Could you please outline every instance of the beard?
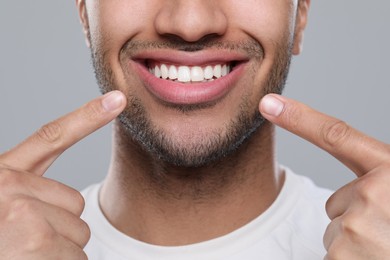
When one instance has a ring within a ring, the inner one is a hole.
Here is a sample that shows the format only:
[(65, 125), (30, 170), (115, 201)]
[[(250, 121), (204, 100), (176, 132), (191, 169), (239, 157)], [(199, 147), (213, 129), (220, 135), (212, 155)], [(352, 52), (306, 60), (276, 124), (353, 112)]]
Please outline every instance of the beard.
[[(128, 99), (128, 105), (119, 117), (120, 126), (128, 138), (139, 145), (145, 151), (154, 158), (162, 162), (177, 167), (196, 168), (210, 165), (223, 159), (237, 151), (264, 124), (265, 120), (258, 111), (258, 103), (254, 106), (250, 100), (252, 93), (248, 93), (241, 97), (238, 114), (219, 129), (210, 130), (206, 133), (200, 132), (201, 136), (179, 140), (155, 125), (148, 114), (147, 109), (139, 98), (132, 93), (125, 93)], [(162, 42), (149, 42), (129, 41), (123, 47), (120, 53), (121, 66), (123, 71), (128, 72), (126, 60), (139, 50), (165, 48), (192, 52), (202, 50), (207, 48), (244, 51), (248, 56), (260, 62), (264, 57), (264, 51), (261, 45), (253, 40), (242, 42), (222, 42), (207, 38), (195, 43), (188, 43), (175, 38)], [(291, 58), (291, 41), (285, 40), (283, 44), (277, 47), (278, 52), (275, 56), (271, 70), (263, 84), (259, 87), (263, 96), (269, 93), (282, 93), (288, 74)], [(96, 45), (92, 44), (92, 59), (97, 80), (102, 93), (120, 88), (105, 55), (104, 44)], [(217, 104), (181, 105), (164, 104), (166, 107), (186, 114), (209, 108)], [(132, 85), (134, 80), (129, 74), (125, 72), (125, 79), (128, 86)], [(255, 72), (246, 84), (254, 84)], [(257, 72), (257, 67), (252, 70)]]

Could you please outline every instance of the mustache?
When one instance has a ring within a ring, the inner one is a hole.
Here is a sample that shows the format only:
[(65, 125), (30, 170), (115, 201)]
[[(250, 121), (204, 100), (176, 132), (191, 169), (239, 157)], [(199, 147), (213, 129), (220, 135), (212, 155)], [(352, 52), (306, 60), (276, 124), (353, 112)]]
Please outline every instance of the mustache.
[(249, 39), (240, 41), (225, 41), (221, 40), (218, 36), (209, 35), (202, 38), (195, 42), (188, 42), (177, 36), (174, 35), (164, 36), (164, 39), (157, 41), (148, 41), (130, 40), (125, 43), (121, 50), (121, 54), (128, 56), (133, 56), (139, 52), (146, 50), (168, 49), (173, 50), (189, 52), (195, 52), (204, 50), (208, 49), (223, 50), (227, 50), (239, 52), (243, 52), (250, 57), (262, 59), (264, 56), (264, 50), (261, 44), (253, 39)]

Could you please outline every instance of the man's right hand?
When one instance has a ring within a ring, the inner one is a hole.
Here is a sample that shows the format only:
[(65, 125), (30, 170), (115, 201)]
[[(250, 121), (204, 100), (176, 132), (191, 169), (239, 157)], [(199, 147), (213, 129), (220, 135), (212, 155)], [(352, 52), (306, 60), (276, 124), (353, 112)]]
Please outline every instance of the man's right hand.
[(126, 105), (125, 95), (118, 91), (114, 91), (92, 101), (75, 111), (44, 126), (28, 139), (6, 153), (0, 155), (0, 259), (87, 259), (83, 249), (90, 237), (89, 226), (79, 218), (84, 208), (84, 200), (79, 192), (58, 182), (43, 177), (44, 173), (60, 154), (80, 140), (111, 121), (120, 114)]

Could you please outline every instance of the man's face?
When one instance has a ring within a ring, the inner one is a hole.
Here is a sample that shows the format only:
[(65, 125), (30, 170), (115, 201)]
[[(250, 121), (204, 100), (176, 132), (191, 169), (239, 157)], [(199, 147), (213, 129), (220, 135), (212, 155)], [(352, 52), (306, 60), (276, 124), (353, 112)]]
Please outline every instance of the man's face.
[(217, 1), (199, 0), (184, 1), (176, 0), (86, 0), (85, 4), (80, 0), (80, 12), (91, 47), (94, 66), (99, 84), (103, 92), (117, 89), (126, 94), (129, 100), (128, 106), (119, 119), (129, 135), (154, 156), (174, 165), (190, 167), (204, 165), (221, 158), (234, 151), (262, 124), (263, 120), (258, 111), (258, 103), (265, 94), (272, 92), (281, 92), (285, 82), (292, 52), (298, 53), (306, 15), (306, 8), (297, 13), (297, 0), (250, 0), (246, 1), (226, 0)]

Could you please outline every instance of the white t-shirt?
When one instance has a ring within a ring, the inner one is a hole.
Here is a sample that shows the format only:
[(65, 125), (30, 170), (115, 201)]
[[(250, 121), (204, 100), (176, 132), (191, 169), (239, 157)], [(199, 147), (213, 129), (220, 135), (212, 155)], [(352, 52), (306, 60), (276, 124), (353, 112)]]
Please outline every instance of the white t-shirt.
[(272, 205), (261, 215), (246, 225), (224, 236), (200, 243), (185, 246), (167, 247), (148, 244), (134, 239), (122, 233), (113, 227), (103, 215), (98, 203), (98, 192), (101, 185), (93, 185), (82, 192), (87, 202), (82, 217), (89, 225), (91, 230), (91, 238), (85, 249), (90, 260), (157, 260), (198, 260), (203, 259), (244, 260), (259, 259), (284, 260), (310, 260), (323, 259), (325, 252), (322, 241), (323, 234), (329, 222), (325, 212), (325, 203), (331, 192), (316, 186), (307, 178), (295, 174), (286, 168), (286, 176), (284, 185), (279, 195)]

